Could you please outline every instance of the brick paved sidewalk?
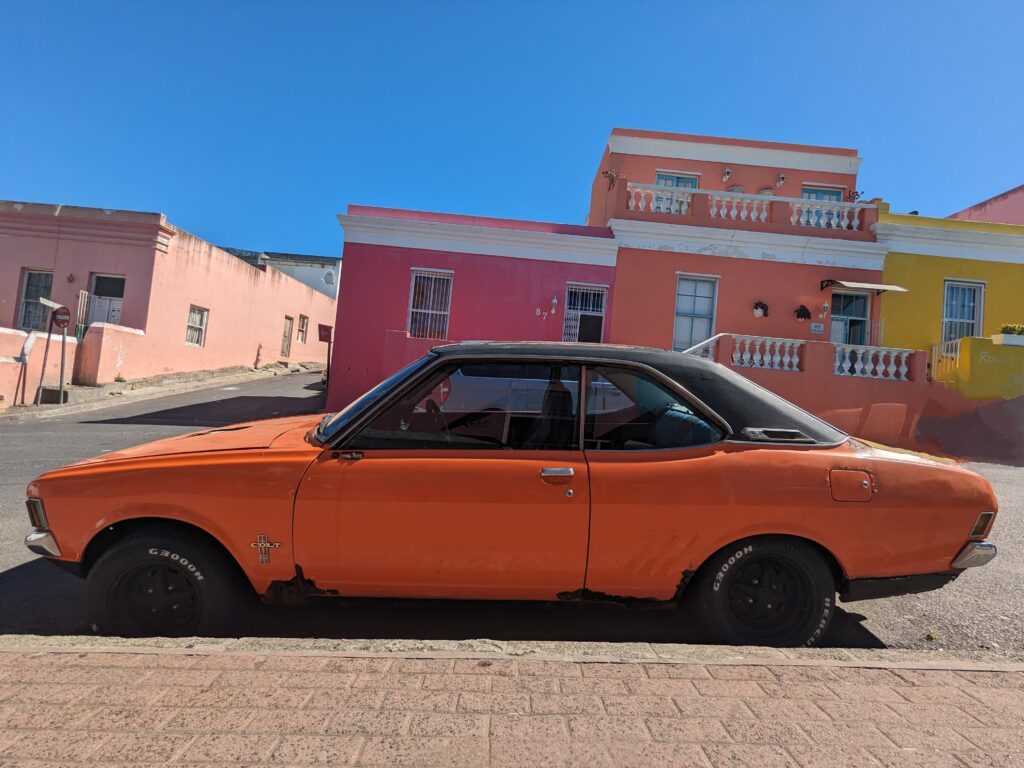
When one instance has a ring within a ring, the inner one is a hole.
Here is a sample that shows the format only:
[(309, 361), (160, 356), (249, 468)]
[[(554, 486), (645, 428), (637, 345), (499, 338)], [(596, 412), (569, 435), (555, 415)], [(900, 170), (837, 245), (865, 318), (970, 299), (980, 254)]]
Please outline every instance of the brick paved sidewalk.
[(0, 653), (0, 765), (210, 764), (334, 764), (366, 766), (749, 766), (1000, 766), (1024, 766), (1024, 671), (977, 671), (876, 668), (836, 662), (780, 664), (613, 663), (506, 659), (351, 657), (338, 655), (131, 653)]

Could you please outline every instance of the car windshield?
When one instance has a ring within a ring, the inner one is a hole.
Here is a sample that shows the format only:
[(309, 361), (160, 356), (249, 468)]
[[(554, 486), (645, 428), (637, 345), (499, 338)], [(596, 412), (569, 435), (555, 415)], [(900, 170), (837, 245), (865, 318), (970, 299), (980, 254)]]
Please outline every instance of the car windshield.
[(327, 442), (355, 420), (376, 402), (381, 397), (410, 378), (432, 361), (436, 357), (431, 353), (411, 363), (378, 384), (335, 414), (327, 414), (317, 429), (316, 438), (322, 442)]

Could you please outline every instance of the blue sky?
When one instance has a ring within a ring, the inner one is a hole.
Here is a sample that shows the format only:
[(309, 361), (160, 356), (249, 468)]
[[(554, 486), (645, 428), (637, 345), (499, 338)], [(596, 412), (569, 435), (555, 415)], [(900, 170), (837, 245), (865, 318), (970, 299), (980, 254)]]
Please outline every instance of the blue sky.
[(637, 1), (405, 2), (89, 2), (4, 3), (0, 22), (0, 198), (165, 212), (175, 224), (220, 245), (337, 255), (342, 241), (334, 214), (355, 203), (581, 223), (585, 216), (591, 179), (612, 126), (853, 147), (864, 157), (859, 187), (870, 197), (881, 194), (898, 210), (942, 216), (1024, 182), (1024, 60), (1020, 31), (1024, 26), (1024, 4), (1017, 2), (647, 2)]

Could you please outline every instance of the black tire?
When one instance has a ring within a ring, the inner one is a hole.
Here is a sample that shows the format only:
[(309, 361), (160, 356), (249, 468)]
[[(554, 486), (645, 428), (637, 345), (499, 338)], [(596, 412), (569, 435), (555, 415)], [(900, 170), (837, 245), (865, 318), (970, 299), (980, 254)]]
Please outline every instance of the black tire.
[(815, 547), (800, 540), (783, 537), (758, 537), (739, 541), (714, 554), (702, 567), (697, 585), (698, 618), (717, 641), (731, 644), (791, 647), (816, 645), (826, 633), (835, 610), (835, 580), (829, 565)]
[(102, 635), (132, 637), (159, 636), (219, 636), (229, 627), (233, 613), (252, 592), (236, 564), (224, 552), (201, 536), (167, 526), (156, 524), (131, 534), (105, 551), (89, 571), (86, 588), (87, 611), (92, 631)]

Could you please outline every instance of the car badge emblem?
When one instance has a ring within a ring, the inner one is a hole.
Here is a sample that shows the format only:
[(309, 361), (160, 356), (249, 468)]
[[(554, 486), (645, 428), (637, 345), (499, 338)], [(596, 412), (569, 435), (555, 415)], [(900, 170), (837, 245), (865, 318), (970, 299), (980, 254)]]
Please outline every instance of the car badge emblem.
[(260, 534), (255, 542), (251, 543), (250, 546), (258, 550), (260, 564), (270, 564), (270, 550), (282, 546), (281, 542), (271, 542), (266, 534)]

